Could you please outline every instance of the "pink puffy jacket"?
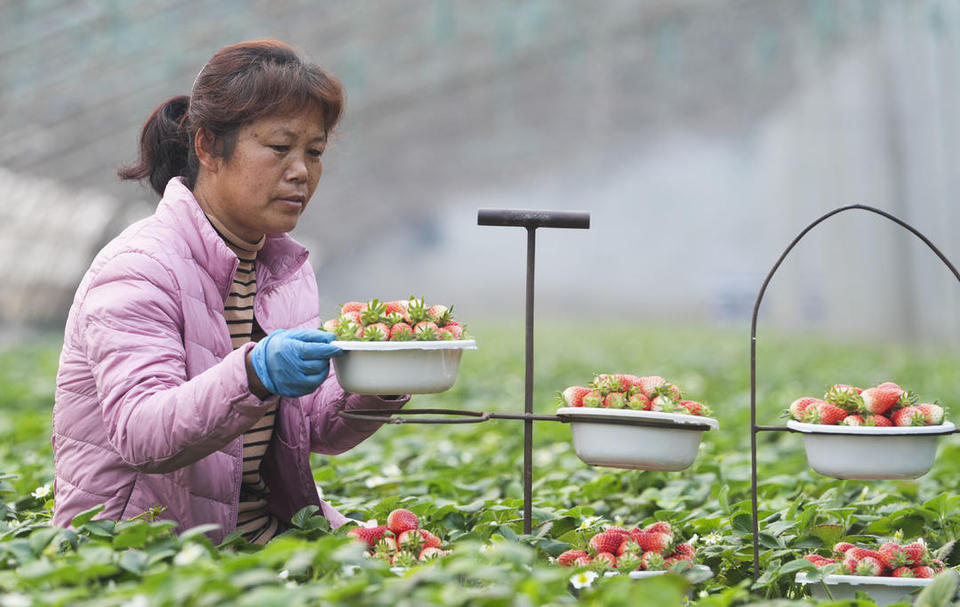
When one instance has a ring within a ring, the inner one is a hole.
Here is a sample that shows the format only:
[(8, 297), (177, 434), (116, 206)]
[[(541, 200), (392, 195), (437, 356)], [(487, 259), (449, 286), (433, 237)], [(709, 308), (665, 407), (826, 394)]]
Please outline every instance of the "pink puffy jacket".
[[(222, 308), (239, 261), (212, 228), (189, 189), (177, 177), (169, 182), (155, 214), (130, 226), (99, 253), (78, 288), (68, 319), (59, 366), (53, 418), (53, 447), (56, 473), (54, 523), (65, 527), (79, 512), (105, 503), (98, 518), (127, 519), (159, 504), (167, 508), (160, 517), (178, 522), (180, 531), (200, 524), (217, 523), (221, 529), (209, 535), (216, 542), (235, 528), (242, 469), (242, 433), (256, 422), (271, 404), (279, 404), (275, 431), (262, 468), (270, 493), (270, 509), (284, 521), (306, 505), (317, 504), (334, 527), (347, 519), (319, 498), (308, 460), (311, 452), (334, 455), (344, 452), (370, 436), (381, 424), (346, 420), (337, 415), (342, 409), (394, 407), (405, 402), (345, 393), (332, 373), (315, 393), (299, 398), (272, 397), (263, 401), (249, 391), (244, 358), (254, 343), (233, 350)], [(269, 237), (257, 259), (258, 290), (254, 306), (256, 318), (266, 332), (284, 328), (317, 328), (320, 322), (316, 280), (304, 249), (286, 234)]]

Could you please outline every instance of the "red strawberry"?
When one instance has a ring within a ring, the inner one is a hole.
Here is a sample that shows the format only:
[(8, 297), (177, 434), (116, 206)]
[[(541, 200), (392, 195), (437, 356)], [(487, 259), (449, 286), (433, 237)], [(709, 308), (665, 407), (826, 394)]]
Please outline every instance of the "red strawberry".
[(649, 571), (665, 570), (664, 558), (661, 552), (657, 551), (646, 551), (641, 557), (641, 564), (643, 569)]
[(419, 525), (419, 518), (412, 512), (405, 509), (395, 509), (389, 513), (386, 522), (387, 527), (395, 534), (399, 535), (405, 531), (417, 529)]
[(880, 552), (860, 547), (854, 547), (854, 548), (847, 550), (845, 554), (847, 558), (852, 558), (859, 561), (865, 558), (874, 558), (881, 562), (884, 560), (882, 555)]
[[(848, 556), (843, 559), (841, 566), (841, 571), (847, 574), (854, 575), (856, 574), (857, 566), (859, 561), (856, 559)], [(819, 568), (821, 565), (818, 565)]]
[(440, 557), (450, 553), (450, 551), (444, 550), (437, 547), (424, 547), (420, 552), (418, 558), (419, 561), (426, 561), (431, 559)]
[(914, 577), (919, 578), (930, 578), (934, 577), (935, 573), (932, 567), (928, 566), (918, 566), (913, 568), (913, 573)]
[(825, 402), (812, 403), (806, 410), (804, 414), (804, 422), (808, 423), (830, 425), (836, 425), (847, 416), (847, 412), (843, 409)]
[(688, 400), (681, 400), (676, 404), (680, 407), (684, 409), (681, 413), (685, 412), (691, 415), (695, 415), (702, 416), (710, 414), (710, 408), (700, 402)]
[(359, 326), (363, 325), (361, 316), (359, 312), (347, 312), (341, 314), (340, 318), (340, 322), (349, 321), (354, 323)]
[(651, 410), (659, 412), (674, 412), (676, 409), (676, 402), (668, 396), (661, 394), (657, 394), (651, 400)]
[(441, 330), (450, 334), (452, 339), (458, 340), (463, 337), (463, 330), (461, 326), (451, 321), (442, 327)]
[(692, 566), (692, 559), (683, 555), (678, 556), (672, 556), (664, 559), (664, 566), (669, 569), (673, 567), (676, 563), (684, 563), (684, 568), (688, 568)]
[(625, 408), (627, 401), (625, 393), (621, 392), (610, 392), (604, 399), (604, 407), (611, 408)]
[(406, 312), (408, 302), (403, 300), (396, 300), (384, 304), (384, 315), (389, 316), (393, 314), (398, 314), (402, 317)]
[(673, 530), (669, 522), (665, 521), (658, 521), (647, 526), (643, 531), (649, 533), (665, 533), (670, 535), (672, 540), (673, 534)]
[(335, 319), (329, 319), (323, 322), (321, 326), (322, 330), (327, 332), (336, 333), (338, 327), (340, 322), (339, 319), (333, 318)]
[(390, 328), (386, 323), (378, 322), (363, 327), (360, 333), (361, 338), (366, 341), (386, 341), (390, 335)]
[(345, 315), (349, 313), (361, 313), (365, 311), (367, 307), (366, 303), (354, 301), (346, 303), (342, 305), (340, 311), (341, 315)]
[(361, 317), (364, 324), (371, 324), (381, 322), (384, 318), (385, 304), (381, 303), (378, 299), (374, 299), (366, 304), (366, 309), (361, 312)]
[(628, 408), (639, 410), (649, 410), (652, 406), (650, 401), (646, 396), (639, 392), (636, 392), (629, 397), (626, 404)]
[(896, 569), (906, 565), (910, 565), (914, 563), (905, 549), (895, 542), (887, 542), (880, 546), (879, 551), (886, 567), (890, 569)]
[(659, 376), (645, 376), (639, 378), (637, 384), (643, 394), (651, 399), (656, 395), (656, 390), (667, 383), (665, 379)]
[(864, 426), (885, 427), (889, 427), (893, 425), (891, 421), (888, 417), (881, 415), (877, 415), (873, 414), (871, 415), (867, 415), (864, 419)]
[(860, 559), (856, 564), (855, 575), (866, 576), (878, 576), (882, 574), (884, 570), (884, 567), (880, 559), (872, 556), (867, 556)]
[(589, 391), (589, 393), (585, 394), (581, 400), (583, 407), (599, 407), (603, 406), (604, 398), (598, 390), (594, 389)]
[(902, 566), (893, 570), (891, 574), (892, 577), (896, 577), (911, 578), (915, 577), (914, 573), (912, 568), (906, 566)]
[(643, 547), (639, 543), (638, 541), (630, 536), (627, 537), (618, 550), (617, 555), (618, 557), (628, 553), (636, 555), (642, 555), (644, 551)]
[(593, 558), (588, 555), (586, 556), (581, 556), (574, 560), (573, 566), (578, 567), (587, 566), (592, 564)]
[(833, 405), (843, 408), (849, 412), (854, 412), (860, 410), (862, 406), (861, 389), (854, 386), (843, 384), (836, 384), (829, 389), (824, 396), (824, 400)]
[(368, 546), (373, 547), (388, 533), (393, 534), (389, 530), (386, 525), (382, 525), (371, 528), (357, 527), (350, 529), (347, 533), (348, 536), (353, 537), (367, 544)]
[(429, 321), (422, 321), (415, 324), (413, 328), (415, 339), (423, 341), (427, 341), (436, 340), (439, 336), (439, 328), (435, 322)]
[(863, 403), (862, 410), (867, 413), (882, 415), (896, 405), (903, 391), (900, 387), (888, 382), (877, 387), (865, 389), (860, 395)]
[(679, 554), (685, 556), (690, 557), (691, 559), (695, 557), (695, 551), (694, 547), (690, 544), (686, 543), (680, 543), (674, 547), (675, 555)]
[(836, 560), (830, 558), (824, 557), (818, 554), (809, 554), (803, 557), (803, 558), (813, 564), (818, 568), (822, 567), (828, 564), (836, 562)]
[(615, 555), (611, 553), (607, 552), (602, 552), (597, 554), (594, 558), (594, 562), (602, 565), (606, 568), (617, 568), (617, 559)]
[(379, 556), (388, 556), (392, 558), (392, 556), (397, 550), (398, 546), (395, 538), (392, 532), (384, 535), (377, 543), (375, 547), (375, 554)]
[(605, 396), (613, 392), (627, 392), (632, 384), (621, 375), (617, 374), (601, 374), (594, 377), (591, 385), (598, 390)]
[(631, 533), (626, 529), (620, 526), (611, 525), (605, 528), (604, 531), (609, 532), (616, 533), (624, 537), (624, 539), (629, 539)]
[(893, 413), (891, 420), (895, 426), (922, 426), (926, 425), (926, 416), (922, 409), (916, 406), (911, 405), (898, 410)]
[(589, 541), (590, 552), (594, 554), (607, 553), (616, 554), (624, 541), (624, 536), (616, 532), (604, 531), (593, 536)]
[(424, 548), (442, 548), (442, 542), (439, 537), (433, 534), (429, 531), (425, 529), (419, 528), (418, 530), (424, 539)]
[(908, 563), (916, 566), (921, 565), (926, 565), (930, 559), (929, 553), (925, 544), (918, 541), (904, 546), (902, 547), (909, 559)]
[(862, 416), (858, 415), (848, 415), (838, 423), (841, 425), (852, 426), (864, 426), (864, 420)]
[(633, 553), (627, 553), (623, 556), (618, 558), (617, 568), (621, 571), (631, 572), (642, 568), (642, 560), (640, 555)]
[(943, 424), (945, 412), (942, 406), (935, 404), (924, 403), (916, 405), (924, 414), (927, 425), (938, 425)]
[(672, 535), (668, 533), (658, 532), (645, 532), (636, 535), (633, 539), (642, 547), (644, 551), (658, 551), (665, 552), (670, 548), (673, 540)]
[(572, 549), (564, 552), (557, 557), (557, 563), (561, 566), (567, 567), (572, 566), (577, 559), (584, 557), (589, 557), (588, 552), (581, 550)]
[(797, 421), (803, 421), (806, 410), (813, 404), (818, 403), (827, 402), (820, 399), (809, 397), (803, 397), (798, 399), (797, 399), (789, 406), (788, 410), (791, 417)]
[(837, 555), (843, 555), (850, 549), (855, 547), (855, 545), (851, 543), (847, 542), (838, 542), (833, 549), (833, 553)]
[(442, 326), (451, 320), (452, 309), (440, 304), (436, 304), (427, 309), (426, 314), (428, 320), (435, 322), (438, 326)]
[(412, 340), (414, 336), (412, 327), (408, 324), (404, 322), (398, 322), (391, 327), (390, 331), (389, 340), (394, 341), (408, 341)]
[(397, 543), (399, 548), (414, 553), (419, 554), (420, 550), (425, 547), (425, 539), (418, 529), (410, 529), (399, 534), (397, 538)]
[(562, 406), (573, 407), (584, 407), (583, 398), (592, 391), (590, 388), (575, 386), (570, 386), (560, 393), (560, 399)]
[(427, 309), (422, 298), (417, 298), (411, 297), (407, 303), (404, 315), (404, 320), (409, 324), (414, 325), (422, 321), (427, 320)]
[(939, 559), (931, 559), (931, 565), (935, 572), (939, 573), (941, 571), (946, 568), (946, 564)]

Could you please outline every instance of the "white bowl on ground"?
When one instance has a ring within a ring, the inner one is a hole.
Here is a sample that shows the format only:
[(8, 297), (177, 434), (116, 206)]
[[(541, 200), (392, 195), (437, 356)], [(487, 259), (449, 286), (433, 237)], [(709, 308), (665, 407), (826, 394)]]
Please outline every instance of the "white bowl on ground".
[(557, 414), (562, 420), (570, 423), (575, 451), (580, 459), (589, 465), (619, 468), (658, 471), (678, 471), (689, 467), (696, 458), (703, 432), (720, 427), (717, 420), (703, 416), (624, 409), (581, 407), (565, 407), (557, 409)]
[(450, 389), (456, 380), (463, 351), (477, 349), (475, 340), (416, 341), (332, 341), (347, 353), (332, 360), (338, 382), (346, 391), (358, 394), (378, 394), (382, 395), (438, 393)]
[(818, 473), (835, 478), (868, 480), (883, 479), (905, 479), (916, 478), (928, 472), (934, 463), (939, 436), (954, 433), (955, 425), (949, 422), (936, 426), (886, 427), (826, 425), (804, 423), (791, 420), (786, 423), (788, 428), (802, 434), (809, 464)]
[(819, 581), (813, 581), (808, 579), (805, 572), (799, 572), (794, 579), (797, 583), (807, 586), (812, 596), (818, 599), (829, 599), (824, 583), (827, 587), (834, 600), (855, 599), (857, 591), (866, 593), (881, 607), (904, 600), (909, 594), (927, 586), (932, 582), (932, 578), (902, 578), (883, 576), (829, 575), (823, 577), (823, 584)]

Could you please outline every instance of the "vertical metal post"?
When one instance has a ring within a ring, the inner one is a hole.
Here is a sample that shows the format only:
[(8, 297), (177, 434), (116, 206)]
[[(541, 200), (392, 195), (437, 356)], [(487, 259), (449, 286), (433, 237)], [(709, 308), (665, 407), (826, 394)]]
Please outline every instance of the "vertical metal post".
[(524, 500), (523, 515), (523, 527), (525, 535), (532, 533), (533, 433), (534, 343), (534, 310), (536, 229), (540, 227), (549, 227), (579, 229), (589, 229), (590, 223), (589, 213), (572, 211), (552, 211), (505, 209), (478, 209), (478, 225), (524, 227), (527, 232), (527, 254), (525, 320), (525, 376), (523, 489)]

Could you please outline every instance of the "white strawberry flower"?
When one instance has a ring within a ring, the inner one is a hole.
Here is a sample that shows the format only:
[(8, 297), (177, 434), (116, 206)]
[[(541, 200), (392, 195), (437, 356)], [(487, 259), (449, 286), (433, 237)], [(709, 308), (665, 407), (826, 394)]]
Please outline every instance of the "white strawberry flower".
[(588, 516), (583, 519), (577, 530), (584, 530), (592, 528), (597, 521), (601, 520), (601, 517), (597, 516)]
[(722, 540), (722, 535), (716, 532), (712, 532), (703, 538), (703, 543), (706, 545), (714, 545), (720, 543)]
[(48, 483), (37, 487), (31, 494), (34, 498), (38, 499), (42, 499), (48, 496), (51, 492), (51, 485)]
[(193, 563), (206, 554), (206, 550), (201, 545), (194, 543), (187, 543), (174, 558), (174, 564), (178, 566), (186, 566)]
[(402, 472), (399, 467), (395, 464), (391, 463), (383, 467), (381, 471), (384, 476), (389, 477), (398, 477), (402, 476)]
[(26, 595), (19, 593), (9, 593), (7, 594), (0, 595), (0, 604), (4, 607), (29, 607), (34, 604), (33, 600)]
[(595, 579), (598, 577), (598, 573), (594, 571), (589, 570), (576, 573), (570, 578), (570, 582), (576, 589), (580, 589), (590, 587)]
[(285, 569), (283, 570), (282, 570), (277, 574), (278, 578), (286, 580), (289, 576), (290, 574), (289, 570)]
[(143, 594), (137, 594), (124, 603), (123, 602), (122, 607), (149, 607), (149, 600), (147, 596)]

